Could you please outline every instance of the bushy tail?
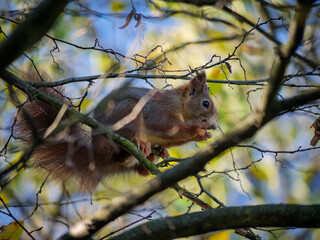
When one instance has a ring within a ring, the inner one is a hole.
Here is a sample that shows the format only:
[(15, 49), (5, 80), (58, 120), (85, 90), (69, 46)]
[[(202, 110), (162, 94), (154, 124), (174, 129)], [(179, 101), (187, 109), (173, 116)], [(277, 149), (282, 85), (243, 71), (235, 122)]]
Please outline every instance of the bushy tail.
[[(49, 173), (51, 179), (64, 181), (76, 176), (77, 187), (82, 190), (92, 190), (100, 181), (102, 177), (95, 172), (94, 156), (90, 141), (87, 141), (88, 136), (84, 136), (84, 132), (77, 125), (73, 125), (65, 129), (50, 140), (50, 144), (46, 141), (50, 139), (46, 139), (44, 144), (36, 147), (33, 152), (31, 159), (31, 165)], [(15, 129), (19, 138), (28, 143), (30, 143), (37, 138), (43, 138), (46, 131), (56, 120), (59, 111), (51, 107), (42, 101), (29, 99), (19, 111)], [(63, 95), (63, 87), (55, 88), (40, 88), (41, 91), (69, 105)], [(23, 77), (24, 80), (36, 82), (40, 80), (39, 76), (35, 74), (30, 74)], [(63, 117), (60, 121), (67, 121), (67, 117)], [(45, 80), (48, 81), (49, 79), (46, 75)]]
[[(38, 137), (42, 137), (47, 130), (52, 124), (55, 120), (59, 112), (60, 111), (51, 107), (47, 104), (39, 100), (33, 99), (28, 99), (19, 110), (17, 118), (16, 131), (19, 137), (24, 141), (31, 142)], [(62, 87), (57, 87), (55, 88), (38, 88), (43, 92), (59, 100), (64, 103), (67, 103), (63, 97), (63, 91)], [(23, 74), (22, 79), (26, 81), (36, 82), (40, 82), (40, 76), (36, 74)], [(42, 74), (45, 81), (50, 81), (49, 76)]]

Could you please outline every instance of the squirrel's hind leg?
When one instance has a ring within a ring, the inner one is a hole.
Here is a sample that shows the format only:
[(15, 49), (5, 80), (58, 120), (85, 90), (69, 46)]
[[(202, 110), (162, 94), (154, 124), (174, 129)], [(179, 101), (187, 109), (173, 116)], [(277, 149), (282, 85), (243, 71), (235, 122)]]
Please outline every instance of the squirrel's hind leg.
[(161, 151), (160, 156), (162, 159), (166, 159), (166, 158), (170, 157), (170, 154), (169, 154), (167, 149), (166, 148), (162, 148)]

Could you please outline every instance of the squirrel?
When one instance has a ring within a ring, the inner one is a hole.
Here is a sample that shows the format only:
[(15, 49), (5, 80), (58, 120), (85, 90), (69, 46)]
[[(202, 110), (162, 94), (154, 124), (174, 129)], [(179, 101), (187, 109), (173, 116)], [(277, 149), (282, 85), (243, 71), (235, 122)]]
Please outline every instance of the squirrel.
[[(181, 145), (193, 141), (202, 141), (212, 137), (208, 130), (217, 128), (218, 112), (209, 94), (205, 71), (196, 72), (195, 77), (186, 84), (169, 90), (162, 90), (133, 87), (125, 87), (114, 90), (98, 103), (92, 117), (106, 126), (110, 127), (116, 133), (135, 143), (149, 161), (155, 163), (159, 157), (151, 153), (151, 146), (160, 146), (161, 152), (160, 157), (165, 158), (169, 156), (166, 148)], [(91, 136), (81, 128), (80, 123), (75, 123), (56, 135), (55, 141), (45, 142), (34, 149), (31, 158), (31, 166), (48, 171), (51, 179), (64, 182), (72, 177), (76, 178), (75, 182), (79, 190), (92, 191), (107, 176), (123, 173), (132, 172), (145, 176), (150, 173), (139, 161), (113, 141), (105, 137), (95, 130), (91, 130)], [(34, 139), (36, 129), (37, 137), (44, 138), (47, 130), (58, 119), (61, 123), (68, 120), (67, 116), (57, 119), (60, 112), (40, 100), (28, 99), (17, 115), (16, 132), (20, 138), (30, 143)], [(64, 91), (62, 86), (53, 88), (38, 88), (40, 90), (70, 106), (72, 105), (63, 97)], [(39, 76), (27, 75), (25, 81), (39, 81)]]

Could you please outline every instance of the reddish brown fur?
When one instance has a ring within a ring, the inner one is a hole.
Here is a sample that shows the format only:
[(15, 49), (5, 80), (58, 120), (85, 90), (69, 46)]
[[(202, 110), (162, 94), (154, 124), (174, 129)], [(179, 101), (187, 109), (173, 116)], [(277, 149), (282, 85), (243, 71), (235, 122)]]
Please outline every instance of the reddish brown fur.
[[(97, 105), (93, 117), (106, 126), (111, 126), (126, 117), (138, 103), (140, 99), (148, 94), (152, 96), (137, 115), (131, 122), (115, 132), (120, 135), (138, 144), (145, 155), (152, 162), (156, 162), (156, 156), (150, 153), (150, 144), (155, 144), (167, 147), (179, 145), (192, 141), (199, 141), (207, 139), (212, 136), (205, 130), (211, 128), (217, 117), (217, 112), (209, 95), (204, 73), (199, 73), (190, 83), (171, 90), (153, 90), (142, 88), (128, 88), (116, 90), (107, 96)], [(81, 129), (76, 125), (67, 130), (71, 136), (65, 135), (56, 143), (43, 145), (35, 150), (32, 157), (32, 165), (49, 171), (52, 179), (64, 181), (74, 177), (79, 189), (86, 190), (93, 190), (100, 181), (107, 175), (133, 171), (145, 176), (150, 172), (145, 168), (127, 152), (114, 142), (104, 137), (94, 130), (92, 132), (92, 142), (86, 140)], [(55, 119), (58, 111), (39, 101), (29, 101), (22, 108), (33, 117), (34, 124), (38, 129), (39, 136), (42, 136)], [(32, 141), (30, 127), (26, 120), (19, 114), (17, 128), (19, 135), (28, 141)], [(63, 102), (67, 103), (60, 94), (49, 88), (40, 89)], [(201, 106), (203, 99), (211, 104), (208, 109)], [(33, 77), (28, 76), (28, 81), (38, 81)], [(59, 87), (58, 91), (64, 91)]]

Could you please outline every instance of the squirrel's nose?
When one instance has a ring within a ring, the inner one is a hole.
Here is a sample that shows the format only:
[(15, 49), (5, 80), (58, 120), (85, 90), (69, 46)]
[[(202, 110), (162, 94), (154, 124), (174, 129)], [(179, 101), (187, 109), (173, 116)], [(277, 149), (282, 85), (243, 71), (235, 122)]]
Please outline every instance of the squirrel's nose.
[(213, 129), (213, 130), (217, 129), (218, 125), (217, 122), (214, 122), (214, 123), (210, 125), (209, 129)]
[(211, 118), (207, 120), (209, 127), (210, 125), (209, 129), (213, 129), (213, 130), (217, 128), (218, 127), (217, 120), (219, 115), (217, 111), (215, 111)]

